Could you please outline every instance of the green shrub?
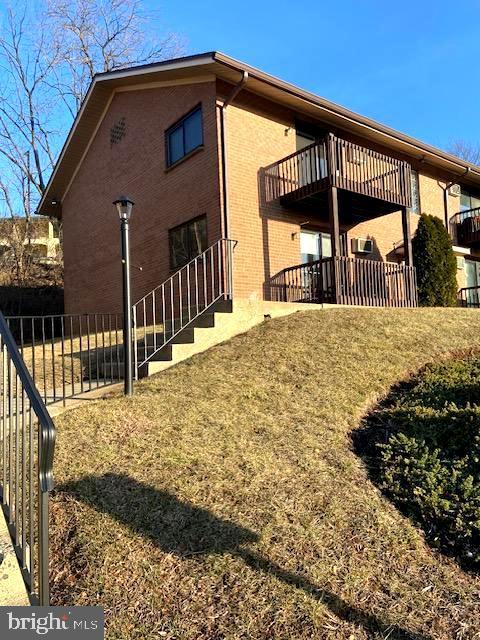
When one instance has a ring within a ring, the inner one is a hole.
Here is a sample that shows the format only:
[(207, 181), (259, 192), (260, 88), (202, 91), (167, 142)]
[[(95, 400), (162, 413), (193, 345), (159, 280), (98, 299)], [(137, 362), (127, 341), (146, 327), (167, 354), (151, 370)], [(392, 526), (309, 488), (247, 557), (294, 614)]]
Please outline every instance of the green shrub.
[(416, 265), (419, 302), (422, 306), (455, 306), (457, 297), (456, 260), (448, 232), (441, 220), (435, 216), (422, 214), (412, 243), (414, 265)]
[[(469, 564), (480, 566), (480, 358), (471, 358), (464, 361), (453, 361), (427, 367), (413, 382), (410, 388), (397, 397), (395, 403), (376, 414), (375, 422), (387, 427), (386, 442), (377, 444), (380, 487), (403, 511), (422, 526), (429, 541)], [(464, 387), (468, 389), (468, 393), (460, 393)]]

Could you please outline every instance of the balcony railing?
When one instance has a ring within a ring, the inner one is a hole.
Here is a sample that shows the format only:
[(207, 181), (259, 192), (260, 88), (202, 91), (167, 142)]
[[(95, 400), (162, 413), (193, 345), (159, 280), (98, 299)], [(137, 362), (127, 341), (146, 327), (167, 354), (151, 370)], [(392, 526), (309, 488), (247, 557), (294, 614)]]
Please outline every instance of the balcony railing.
[(340, 138), (329, 133), (325, 138), (301, 150), (294, 153), (266, 168), (265, 172), (266, 182), (266, 198), (268, 202), (280, 198), (287, 198), (297, 200), (313, 195), (331, 186), (346, 190), (406, 207), (411, 206), (411, 167), (408, 163)]
[(270, 282), (270, 296), (273, 301), (316, 303), (335, 303), (340, 304), (385, 307), (418, 307), (416, 279), (416, 271), (414, 267), (371, 260), (342, 257), (324, 259), (287, 268), (275, 275)]
[(458, 305), (462, 307), (473, 308), (480, 308), (480, 286), (474, 286), (472, 287), (467, 287), (463, 288), (458, 291)]
[(450, 220), (450, 230), (454, 243), (460, 246), (468, 247), (476, 244), (480, 244), (480, 207), (467, 210), (455, 214)]

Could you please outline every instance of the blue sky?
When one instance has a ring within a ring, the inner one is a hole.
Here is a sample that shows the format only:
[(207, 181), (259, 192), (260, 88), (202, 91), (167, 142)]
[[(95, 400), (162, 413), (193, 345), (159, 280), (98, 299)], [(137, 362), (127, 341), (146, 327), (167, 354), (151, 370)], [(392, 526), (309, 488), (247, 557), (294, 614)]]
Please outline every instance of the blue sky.
[(446, 149), (457, 138), (475, 143), (480, 142), (480, 81), (479, 63), (480, 41), (480, 0), (461, 0), (456, 2), (423, 0), (398, 2), (369, 0), (327, 2), (308, 0), (243, 0), (239, 1), (195, 0), (147, 0), (145, 4), (160, 11), (163, 26), (182, 35), (189, 54), (216, 49), (427, 142)]

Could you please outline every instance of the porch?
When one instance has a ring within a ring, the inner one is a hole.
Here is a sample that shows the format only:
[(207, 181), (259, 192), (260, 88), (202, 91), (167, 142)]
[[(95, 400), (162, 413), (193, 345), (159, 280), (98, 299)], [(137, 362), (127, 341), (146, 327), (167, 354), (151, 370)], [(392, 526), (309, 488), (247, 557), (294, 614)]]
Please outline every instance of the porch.
[(271, 278), (270, 285), (270, 296), (273, 301), (286, 302), (354, 305), (384, 307), (417, 307), (418, 303), (415, 268), (411, 266), (365, 259), (337, 256), (286, 268)]

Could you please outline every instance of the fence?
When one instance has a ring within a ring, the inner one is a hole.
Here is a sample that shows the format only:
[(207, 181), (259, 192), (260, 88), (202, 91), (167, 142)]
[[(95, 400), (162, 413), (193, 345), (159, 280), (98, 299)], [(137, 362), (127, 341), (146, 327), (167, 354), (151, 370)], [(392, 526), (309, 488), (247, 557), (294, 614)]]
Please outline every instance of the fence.
[(71, 314), (40, 316), (11, 316), (6, 319), (9, 327), (16, 340), (21, 355), (45, 404), (49, 404), (70, 398), (80, 393), (116, 383), (123, 379), (123, 314), (104, 313), (102, 314)]
[(1, 383), (0, 388), (0, 478), (1, 501), (20, 565), (32, 602), (41, 605), (49, 605), (49, 536), (48, 525), (49, 493), (53, 486), (52, 468), (55, 438), (55, 429), (44, 403), (22, 358), (4, 316), (0, 314)]

